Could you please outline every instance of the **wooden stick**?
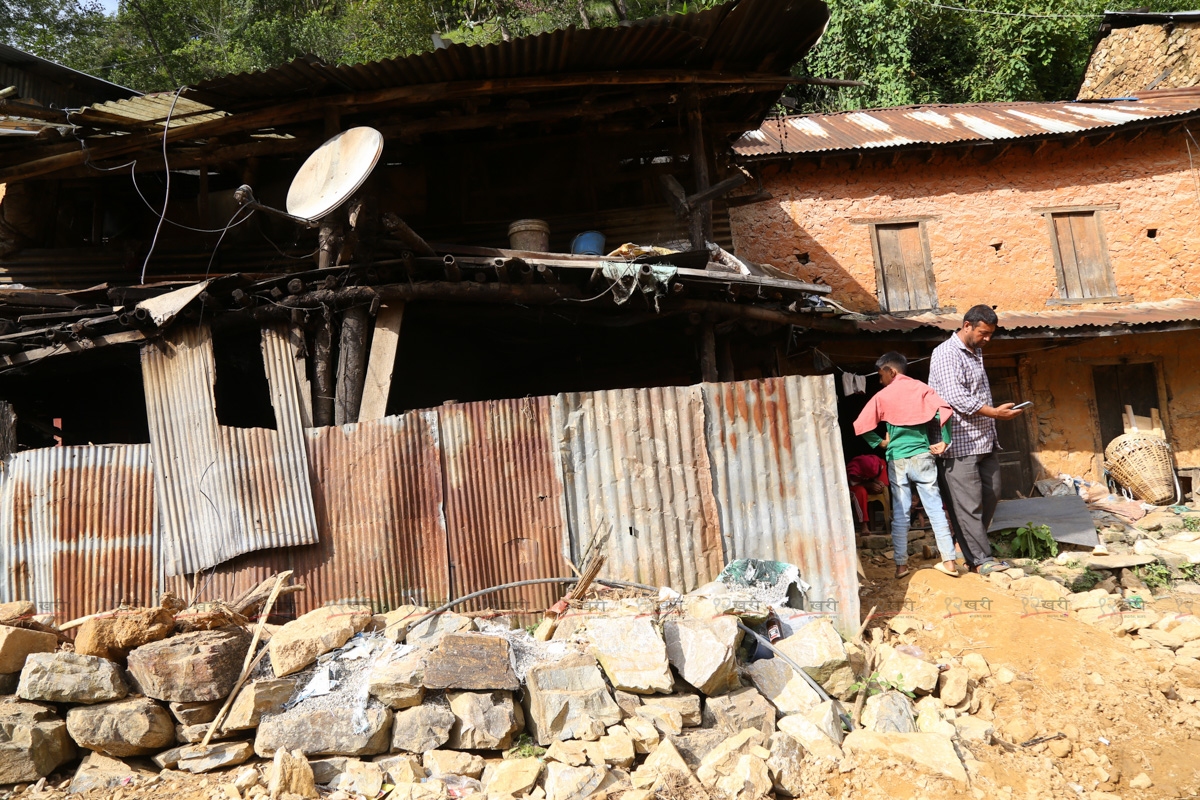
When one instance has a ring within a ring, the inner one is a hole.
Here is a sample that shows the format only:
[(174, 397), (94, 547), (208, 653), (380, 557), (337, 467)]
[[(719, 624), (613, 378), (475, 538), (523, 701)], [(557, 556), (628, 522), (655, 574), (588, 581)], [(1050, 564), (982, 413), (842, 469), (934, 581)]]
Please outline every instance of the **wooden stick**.
[(218, 728), (227, 715), (236, 696), (242, 687), (247, 677), (270, 648), (266, 648), (255, 657), (255, 649), (259, 642), (271, 609), (284, 583), (293, 573), (290, 569), (279, 574), (271, 594), (264, 605), (262, 614), (255, 630), (252, 641), (246, 655), (241, 673), (231, 692), (225, 701), (220, 711), (212, 723), (201, 743), (201, 747), (207, 746)]

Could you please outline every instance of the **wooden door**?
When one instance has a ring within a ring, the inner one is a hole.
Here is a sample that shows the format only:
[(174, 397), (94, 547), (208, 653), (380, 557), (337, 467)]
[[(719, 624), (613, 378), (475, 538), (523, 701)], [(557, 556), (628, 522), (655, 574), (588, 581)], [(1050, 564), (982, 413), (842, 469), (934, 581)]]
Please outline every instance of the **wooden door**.
[[(1011, 499), (1020, 496), (1030, 496), (1033, 483), (1033, 474), (1030, 457), (1031, 447), (1027, 426), (1023, 416), (1007, 421), (997, 421), (997, 435), (999, 444), (1002, 449), (998, 454), (1001, 466), (1002, 486), (1001, 499)], [(998, 368), (987, 370), (993, 397), (993, 405), (998, 406), (1010, 402), (1019, 403), (1027, 399), (1019, 397), (1018, 380), (1015, 369)], [(1031, 407), (1026, 413), (1037, 413), (1036, 407)]]

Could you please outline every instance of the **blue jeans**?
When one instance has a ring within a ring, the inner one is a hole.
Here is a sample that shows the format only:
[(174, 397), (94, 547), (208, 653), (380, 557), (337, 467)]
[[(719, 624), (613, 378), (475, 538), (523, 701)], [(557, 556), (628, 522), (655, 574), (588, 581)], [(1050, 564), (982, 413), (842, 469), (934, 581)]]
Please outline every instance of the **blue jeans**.
[(938, 487), (938, 476), (935, 458), (931, 453), (927, 452), (910, 457), (888, 462), (888, 473), (892, 503), (892, 534), (895, 563), (899, 566), (908, 563), (908, 533), (912, 504), (912, 487), (915, 486), (934, 532), (936, 542), (943, 561), (955, 560), (955, 548)]

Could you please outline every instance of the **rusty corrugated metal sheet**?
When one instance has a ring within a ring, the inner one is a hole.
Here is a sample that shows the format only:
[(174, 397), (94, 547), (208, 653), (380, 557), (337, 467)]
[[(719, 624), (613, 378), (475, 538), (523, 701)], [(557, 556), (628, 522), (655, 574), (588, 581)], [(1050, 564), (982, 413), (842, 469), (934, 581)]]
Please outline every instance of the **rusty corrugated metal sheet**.
[[(562, 558), (565, 506), (552, 409), (556, 397), (529, 398), (457, 404), (439, 409), (446, 492), (446, 511), (455, 597), (496, 585), (535, 578), (570, 576), (569, 567)], [(549, 585), (514, 590), (476, 600), (466, 609), (503, 608), (533, 611), (545, 610), (560, 598), (562, 587)]]
[(1109, 102), (1033, 102), (912, 106), (767, 119), (757, 130), (746, 132), (732, 144), (736, 155), (747, 158), (921, 145), (1001, 141), (1031, 137), (1078, 133), (1200, 113), (1200, 95)]
[(436, 411), (421, 411), (358, 424), (307, 430), (306, 435), (320, 541), (310, 546), (264, 550), (247, 554), (220, 565), (204, 577), (200, 599), (232, 598), (278, 571), (290, 569), (308, 588), (286, 602), (285, 610), (299, 615), (323, 604), (353, 600), (368, 603), (380, 611), (408, 603), (435, 606), (450, 598), (446, 527), (443, 511), (439, 424)]
[(54, 613), (59, 623), (120, 605), (153, 605), (167, 582), (162, 565), (158, 520), (154, 503), (150, 445), (104, 445), (49, 448), (19, 452), (4, 460), (0, 498), (0, 597), (4, 601), (26, 599), (34, 601), (43, 613)]
[(830, 17), (827, 6), (818, 0), (732, 0), (707, 11), (637, 20), (622, 26), (581, 29), (572, 27), (483, 46), (452, 43), (445, 48), (403, 57), (353, 65), (331, 66), (310, 55), (277, 68), (212, 78), (186, 90), (185, 95), (218, 108), (231, 109), (316, 95), (458, 81), (499, 79), (540, 75), (658, 69), (715, 69), (725, 71), (786, 71), (818, 40)]
[[(255, 428), (233, 428), (220, 425), (216, 417), (214, 392), (215, 366), (211, 336), (206, 326), (185, 327), (142, 351), (142, 367), (155, 476), (156, 496), (160, 505), (169, 575), (192, 574), (249, 551), (314, 543), (318, 538), (305, 445), (297, 402), (278, 402), (281, 390), (275, 390), (277, 431)], [(268, 370), (279, 381), (282, 368)]]
[[(1056, 309), (1032, 312), (997, 312), (1002, 337), (1004, 330), (1050, 328), (1063, 329), (1088, 326), (1093, 327), (1127, 326), (1200, 320), (1200, 300), (1184, 299), (1122, 305), (1109, 305), (1093, 308)], [(957, 330), (962, 324), (962, 314), (944, 314), (925, 313), (909, 316), (882, 315), (855, 321), (859, 329), (871, 332), (907, 331), (931, 327), (951, 331)]]
[(604, 577), (672, 587), (687, 592), (716, 577), (723, 565), (720, 531), (704, 432), (704, 404), (699, 386), (563, 394), (556, 409), (568, 516), (571, 527), (570, 547), (577, 565), (594, 547), (602, 547), (608, 559), (602, 573)]
[(822, 603), (821, 611), (831, 611), (827, 601), (836, 601), (835, 625), (850, 636), (859, 624), (856, 547), (837, 412), (837, 397), (832, 376), (790, 377), (703, 385), (709, 449), (726, 559), (755, 558), (795, 563), (803, 579), (812, 586), (808, 599)]

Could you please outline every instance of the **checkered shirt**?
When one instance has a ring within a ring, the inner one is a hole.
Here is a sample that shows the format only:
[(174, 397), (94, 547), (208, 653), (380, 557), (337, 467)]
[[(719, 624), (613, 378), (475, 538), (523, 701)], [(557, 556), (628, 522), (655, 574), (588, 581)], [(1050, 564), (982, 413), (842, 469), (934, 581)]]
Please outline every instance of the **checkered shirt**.
[(977, 413), (980, 408), (993, 403), (989, 380), (984, 368), (982, 350), (968, 348), (956, 333), (934, 350), (931, 360), (929, 384), (956, 412), (951, 421), (951, 442), (943, 457), (954, 458), (990, 453), (997, 448), (995, 420)]

